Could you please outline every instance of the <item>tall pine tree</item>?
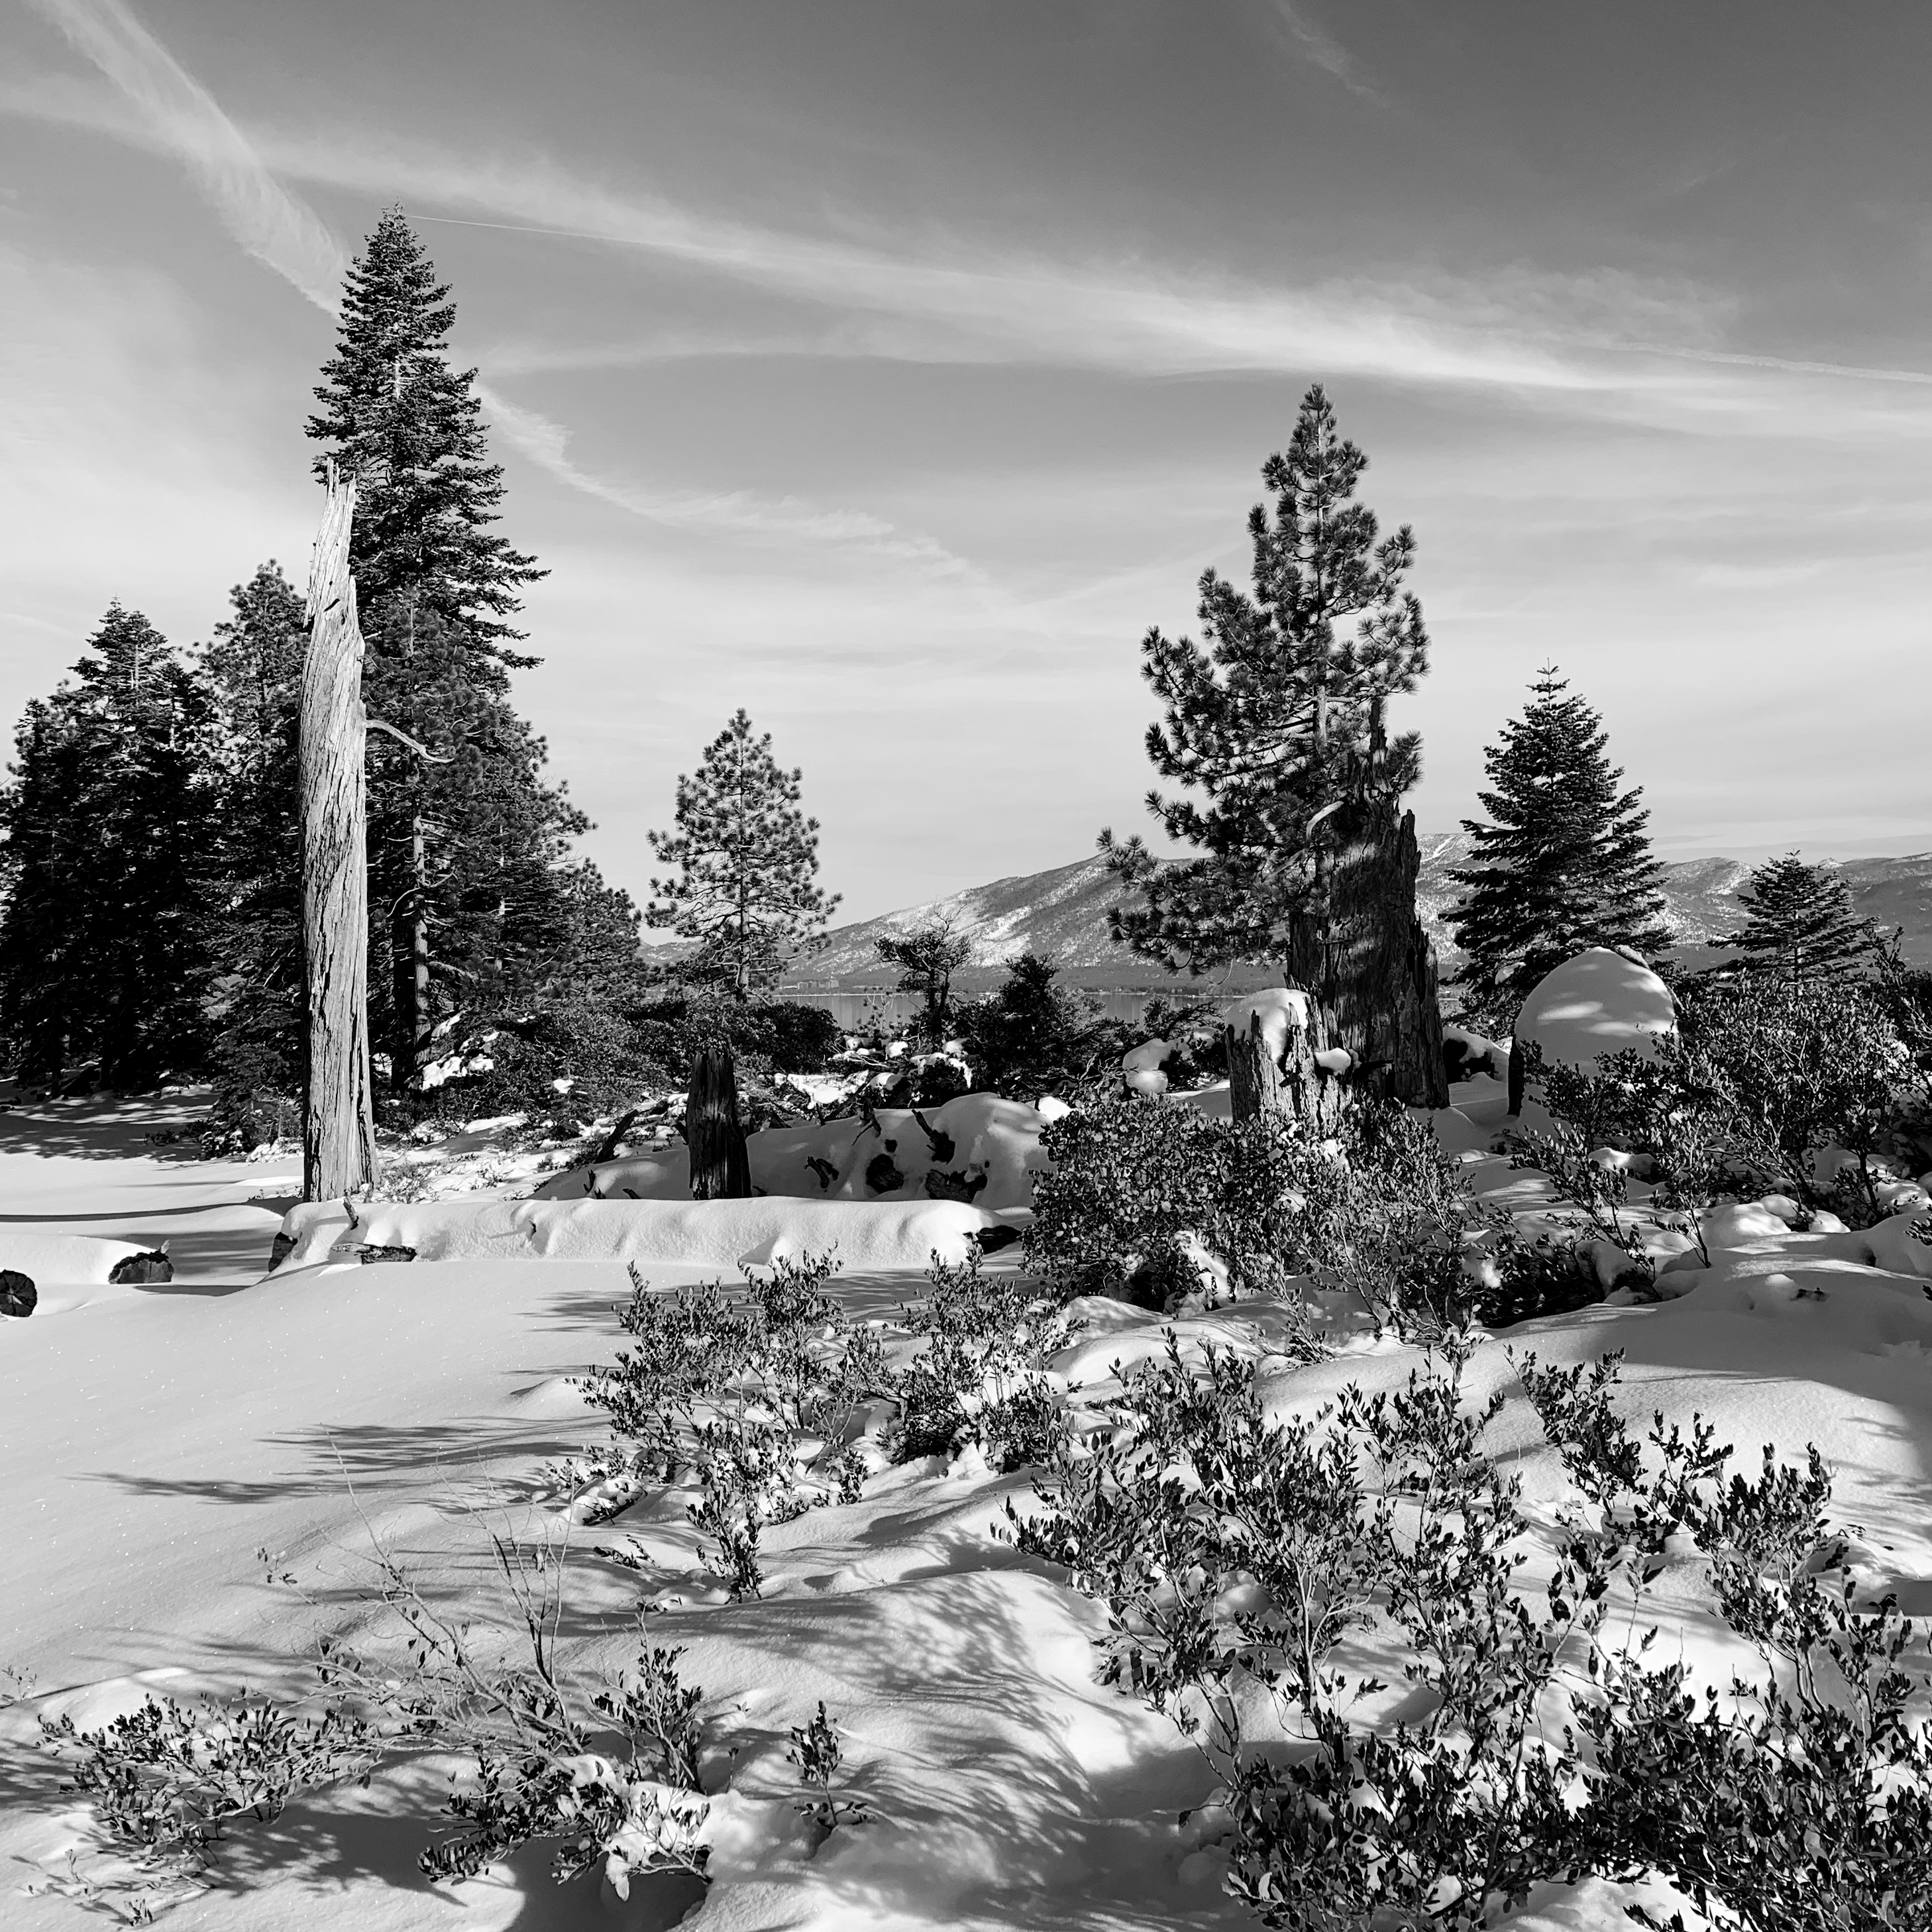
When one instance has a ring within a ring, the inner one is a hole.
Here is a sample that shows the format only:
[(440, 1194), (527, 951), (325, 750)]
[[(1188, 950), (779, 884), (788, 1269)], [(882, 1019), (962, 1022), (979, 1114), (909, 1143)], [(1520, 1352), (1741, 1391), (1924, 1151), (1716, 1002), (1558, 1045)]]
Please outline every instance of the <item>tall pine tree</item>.
[(1522, 716), (1504, 725), (1501, 741), (1485, 752), (1485, 768), (1492, 788), (1478, 794), (1490, 822), (1463, 821), (1475, 844), (1470, 864), (1448, 874), (1466, 895), (1447, 915), (1468, 961), (1458, 977), (1471, 1017), (1500, 1030), (1510, 1027), (1522, 999), (1554, 966), (1588, 948), (1624, 946), (1650, 955), (1670, 942), (1657, 883), (1662, 869), (1651, 851), (1640, 787), (1619, 792), (1623, 772), (1609, 764), (1601, 718), (1550, 665), (1539, 670)]
[(700, 943), (691, 970), (724, 982), (739, 1000), (775, 982), (790, 950), (823, 928), (839, 900), (817, 886), (818, 823), (801, 812), (802, 771), (784, 772), (772, 758), (770, 734), (754, 737), (752, 719), (742, 707), (706, 750), (698, 772), (680, 777), (676, 793), (676, 832), (648, 834), (656, 859), (676, 872), (651, 882), (654, 898), (645, 909), (647, 920)]
[(320, 481), (331, 459), (359, 484), (351, 555), (360, 608), (366, 614), (387, 601), (418, 608), (452, 625), (478, 657), (512, 664), (530, 662), (506, 647), (521, 635), (508, 621), (519, 610), (520, 588), (546, 574), (494, 530), (504, 490), (502, 468), (489, 461), (474, 370), (452, 368), (448, 346), (456, 309), (400, 208), (386, 211), (346, 276), (336, 353), (325, 364), (308, 434), (325, 446), (314, 467)]
[(1427, 667), (1427, 640), (1419, 601), (1402, 587), (1416, 546), (1407, 526), (1382, 540), (1373, 514), (1354, 499), (1367, 458), (1340, 436), (1332, 406), (1318, 384), (1305, 397), (1288, 451), (1270, 458), (1261, 473), (1274, 502), (1250, 513), (1251, 595), (1207, 571), (1198, 606), (1205, 644), (1148, 632), (1142, 668), (1165, 712), (1145, 741), (1158, 772), (1205, 797), (1148, 796), (1148, 806), (1169, 837), (1197, 849), (1200, 856), (1162, 866), (1138, 838), (1100, 838), (1114, 872), (1139, 897), (1111, 916), (1114, 938), (1144, 956), (1194, 973), (1238, 960), (1278, 962), (1288, 982), (1316, 994), (1327, 1040), (1346, 1048), (1400, 1098), (1424, 1102), (1445, 1100), (1432, 955), (1414, 911), (1418, 854), (1412, 819), (1399, 802), (1420, 775), (1420, 738), (1388, 734), (1390, 701), (1412, 690)]
[(0, 1022), (23, 1079), (53, 1086), (86, 1062), (97, 1062), (99, 1084), (124, 1091), (200, 1071), (208, 1044), (205, 1000), (210, 970), (206, 913), (215, 871), (208, 700), (194, 674), (143, 615), (111, 604), (69, 682), (30, 706), (16, 736), (16, 763), (0, 800), (7, 896), (0, 917)]
[(217, 855), (220, 890), (214, 905), (212, 942), (218, 962), (209, 1012), (214, 1032), (212, 1060), (220, 1117), (247, 1142), (299, 1132), (299, 1101), (306, 1046), (302, 955), (300, 802), (298, 741), (300, 683), (308, 634), (302, 598), (272, 560), (230, 592), (231, 611), (202, 648), (200, 662), (214, 704), (220, 806)]
[(351, 557), (364, 635), (367, 710), (447, 761), (432, 764), (387, 736), (372, 733), (368, 746), (371, 1025), (399, 1092), (416, 1080), (440, 1024), (461, 1013), (476, 1019), (621, 970), (634, 952), (635, 909), (568, 848), (589, 823), (542, 775), (545, 749), (510, 703), (508, 671), (535, 662), (514, 650), (521, 590), (544, 574), (495, 529), (504, 488), (500, 467), (489, 461), (473, 370), (456, 370), (448, 352), (455, 308), (400, 209), (385, 213), (347, 276), (336, 352), (325, 366), (309, 431), (333, 459), (359, 482)]
[(1768, 862), (1751, 872), (1737, 895), (1747, 919), (1740, 932), (1708, 944), (1742, 955), (1739, 963), (1748, 972), (1774, 976), (1794, 986), (1804, 981), (1841, 982), (1870, 977), (1885, 952), (1885, 938), (1874, 923), (1856, 914), (1846, 883), (1826, 867), (1805, 865), (1795, 853)]

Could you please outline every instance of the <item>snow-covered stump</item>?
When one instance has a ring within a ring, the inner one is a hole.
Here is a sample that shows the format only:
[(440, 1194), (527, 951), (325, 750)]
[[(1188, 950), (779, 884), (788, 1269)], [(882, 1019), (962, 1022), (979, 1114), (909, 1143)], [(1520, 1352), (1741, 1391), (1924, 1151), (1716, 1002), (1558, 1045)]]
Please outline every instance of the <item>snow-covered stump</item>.
[(1238, 1001), (1231, 1010), (1223, 1035), (1228, 1064), (1231, 1114), (1237, 1122), (1273, 1112), (1286, 1115), (1322, 1138), (1336, 1132), (1348, 1108), (1349, 1099), (1341, 1078), (1346, 1057), (1328, 1049), (1318, 1006), (1298, 988), (1282, 988)]

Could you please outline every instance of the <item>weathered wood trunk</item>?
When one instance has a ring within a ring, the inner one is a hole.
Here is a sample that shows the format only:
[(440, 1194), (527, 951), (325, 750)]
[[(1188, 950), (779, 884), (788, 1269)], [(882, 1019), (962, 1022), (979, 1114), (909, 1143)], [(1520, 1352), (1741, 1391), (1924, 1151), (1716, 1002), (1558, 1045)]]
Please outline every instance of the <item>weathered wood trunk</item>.
[(304, 1198), (314, 1201), (367, 1194), (376, 1174), (367, 1005), (368, 920), (364, 712), (360, 694), (363, 650), (348, 554), (356, 486), (338, 481), (332, 467), (323, 520), (312, 563), (306, 614), (311, 628), (301, 690), (299, 760), (303, 819), (304, 961), (308, 1026), (304, 1127)]
[(694, 1199), (748, 1198), (753, 1194), (745, 1137), (737, 1112), (734, 1063), (729, 1046), (717, 1042), (700, 1047), (695, 1058), (688, 1093), (684, 1132), (690, 1155), (691, 1189)]
[(1294, 922), (1286, 965), (1287, 979), (1315, 992), (1329, 1043), (1347, 1050), (1358, 1064), (1350, 1078), (1356, 1088), (1416, 1106), (1448, 1105), (1435, 957), (1414, 909), (1420, 859), (1412, 812), (1396, 819), (1390, 806), (1371, 800), (1348, 802), (1334, 814), (1331, 856), (1324, 871), (1327, 916), (1318, 904)]
[(1237, 1123), (1276, 1111), (1302, 1124), (1311, 1132), (1326, 1138), (1339, 1129), (1351, 1102), (1343, 1081), (1320, 1064), (1316, 1055), (1326, 1049), (1319, 1005), (1310, 999), (1309, 1028), (1288, 1027), (1281, 1054), (1271, 1054), (1260, 1016), (1252, 1016), (1245, 1033), (1230, 1026), (1222, 1030), (1230, 1071), (1231, 1112)]

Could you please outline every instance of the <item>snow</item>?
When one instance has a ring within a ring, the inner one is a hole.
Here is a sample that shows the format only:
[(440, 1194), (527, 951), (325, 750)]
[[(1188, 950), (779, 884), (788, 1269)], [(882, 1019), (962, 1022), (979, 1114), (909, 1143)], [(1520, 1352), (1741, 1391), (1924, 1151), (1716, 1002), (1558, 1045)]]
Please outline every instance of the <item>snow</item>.
[(359, 1262), (362, 1247), (412, 1249), (418, 1262), (550, 1260), (574, 1262), (675, 1262), (730, 1270), (747, 1255), (770, 1258), (833, 1250), (848, 1268), (922, 1268), (934, 1251), (955, 1264), (964, 1259), (977, 1234), (1000, 1224), (992, 1214), (957, 1201), (825, 1202), (778, 1196), (700, 1202), (686, 1198), (483, 1200), (359, 1204), (353, 1223), (341, 1202), (292, 1208), (282, 1228), (294, 1244), (278, 1274), (336, 1262)]
[[(928, 1109), (883, 1108), (867, 1119), (849, 1115), (825, 1123), (765, 1130), (746, 1137), (753, 1185), (768, 1194), (838, 1202), (902, 1202), (926, 1198), (929, 1179), (956, 1175), (976, 1206), (996, 1210), (1024, 1207), (1030, 1199), (1030, 1174), (1044, 1164), (1038, 1145), (1041, 1128), (1054, 1117), (1040, 1106), (974, 1092)], [(599, 1198), (689, 1202), (689, 1150), (681, 1143), (656, 1154), (630, 1156), (558, 1175), (538, 1190), (540, 1198), (557, 1199), (589, 1193)], [(890, 1172), (899, 1178), (882, 1188), (872, 1184)]]
[(1246, 1034), (1255, 1017), (1261, 1019), (1263, 1041), (1270, 1057), (1279, 1060), (1286, 1052), (1289, 1030), (1306, 1031), (1310, 1024), (1309, 1000), (1306, 992), (1293, 988), (1268, 988), (1231, 1001), (1224, 1011), (1225, 1023), (1241, 1035)]
[(1625, 1048), (1653, 1052), (1657, 1037), (1676, 1030), (1676, 1006), (1665, 982), (1647, 967), (1619, 952), (1594, 947), (1580, 953), (1549, 973), (1525, 999), (1514, 1027), (1516, 1041), (1540, 1046), (1546, 1061), (1585, 1067), (1594, 1065), (1600, 1056)]
[[(562, 1192), (556, 1198), (364, 1206), (356, 1238), (418, 1249), (407, 1265), (326, 1258), (349, 1223), (324, 1211), (297, 1217), (307, 1259), (260, 1279), (279, 1209), (245, 1197), (289, 1178), (143, 1143), (140, 1133), (181, 1111), (65, 1104), (0, 1116), (1, 1231), (152, 1243), (170, 1230), (182, 1276), (154, 1288), (85, 1283), (0, 1330), (0, 1663), (38, 1673), (30, 1696), (0, 1715), (0, 1738), (13, 1740), (0, 1814), (0, 1919), (10, 1932), (69, 1932), (86, 1922), (74, 1901), (20, 1887), (83, 1844), (83, 1816), (26, 1747), (42, 1713), (98, 1724), (153, 1690), (301, 1693), (315, 1630), (352, 1618), (372, 1533), (451, 1593), (479, 1592), (488, 1556), (473, 1508), (549, 1520), (536, 1472), (596, 1432), (571, 1378), (616, 1352), (629, 1258), (658, 1287), (730, 1275), (738, 1258), (841, 1232), (841, 1301), (890, 1336), (935, 1229), (959, 1238), (990, 1218), (959, 1203), (769, 1197), (716, 1204)], [(818, 1510), (767, 1532), (765, 1597), (734, 1606), (704, 1588), (679, 1501), (636, 1509), (601, 1536), (638, 1535), (668, 1606), (650, 1620), (650, 1642), (685, 1646), (684, 1681), (702, 1687), (716, 1797), (707, 1824), (716, 1874), (698, 1922), (706, 1928), (1028, 1928), (1232, 1932), (1256, 1922), (1218, 1891), (1226, 1864), (1200, 1758), (1168, 1721), (1095, 1678), (1097, 1607), (992, 1532), (1029, 1484), (970, 1456), (882, 1471), (855, 1504)], [(1860, 1576), (1896, 1589), (1908, 1615), (1932, 1613), (1932, 1528), (1924, 1489), (1932, 1435), (1932, 1250), (1911, 1238), (1932, 1209), (1914, 1207), (1870, 1230), (1799, 1232), (1774, 1198), (1712, 1215), (1709, 1266), (1685, 1252), (1669, 1299), (1546, 1317), (1480, 1346), (1469, 1366), (1472, 1395), (1504, 1394), (1494, 1438), (1536, 1514), (1565, 1492), (1509, 1365), (1510, 1349), (1558, 1366), (1624, 1352), (1621, 1408), (1643, 1434), (1653, 1408), (1683, 1424), (1701, 1412), (1750, 1473), (1762, 1443), (1794, 1460), (1815, 1440), (1834, 1469), (1835, 1520), (1858, 1525)], [(190, 1932), (400, 1932), (444, 1919), (472, 1932), (575, 1932), (671, 1924), (697, 1892), (640, 1878), (627, 1906), (593, 1878), (560, 1890), (533, 1850), (460, 1887), (430, 1888), (415, 1870), (452, 1766), (434, 1758), (296, 1803), (274, 1826), (236, 1826), (223, 1857), (232, 1880), (162, 1921)], [(1338, 1321), (1332, 1358), (1305, 1365), (1282, 1352), (1290, 1311), (1258, 1300), (1172, 1322), (1112, 1301), (1082, 1304), (1094, 1326), (1052, 1364), (1082, 1404), (1106, 1389), (1114, 1365), (1211, 1341), (1253, 1358), (1273, 1415), (1310, 1415), (1347, 1383), (1395, 1390), (1418, 1364), (1417, 1350)], [(844, 1730), (846, 1773), (883, 1816), (820, 1840), (785, 1803), (787, 1736), (823, 1700)], [(578, 1549), (566, 1654), (586, 1672), (630, 1654), (640, 1578)], [(1668, 1886), (1543, 1886), (1508, 1922), (1519, 1932), (1610, 1932), (1633, 1900), (1668, 1918)], [(1743, 1660), (1674, 1570), (1658, 1586), (1663, 1650), (1714, 1682)], [(1549, 1212), (1547, 1185), (1473, 1145), (1466, 1170), (1493, 1204), (1527, 1217)], [(980, 1121), (989, 1174), (1039, 1134), (1036, 1110), (1000, 1102), (948, 1118)], [(1437, 1118), (1448, 1136), (1493, 1132), (1493, 1093)], [(268, 1582), (258, 1550), (306, 1594)]]

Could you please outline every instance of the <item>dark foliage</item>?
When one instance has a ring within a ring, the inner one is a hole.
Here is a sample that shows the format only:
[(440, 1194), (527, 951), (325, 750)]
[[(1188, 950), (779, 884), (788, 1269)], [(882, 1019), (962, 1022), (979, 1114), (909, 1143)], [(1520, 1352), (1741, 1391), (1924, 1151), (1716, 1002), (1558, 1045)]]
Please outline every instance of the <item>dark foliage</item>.
[(1484, 753), (1491, 789), (1478, 794), (1490, 822), (1463, 821), (1476, 846), (1469, 865), (1448, 875), (1466, 894), (1448, 916), (1468, 959), (1459, 976), (1468, 1013), (1479, 1024), (1506, 1034), (1523, 998), (1554, 966), (1591, 946), (1624, 946), (1654, 953), (1670, 943), (1656, 883), (1662, 869), (1651, 851), (1640, 788), (1618, 792), (1622, 773), (1605, 756), (1607, 740), (1599, 716), (1548, 666), (1540, 671), (1522, 716), (1504, 725), (1501, 741)]

